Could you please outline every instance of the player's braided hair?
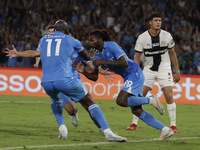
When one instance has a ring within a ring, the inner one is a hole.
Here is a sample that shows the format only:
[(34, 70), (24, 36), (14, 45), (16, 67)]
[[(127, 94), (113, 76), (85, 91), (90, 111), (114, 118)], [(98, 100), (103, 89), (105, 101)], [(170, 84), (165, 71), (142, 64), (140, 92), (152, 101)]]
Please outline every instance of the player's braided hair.
[(111, 32), (109, 30), (105, 29), (96, 29), (92, 30), (89, 34), (89, 36), (94, 35), (99, 38), (102, 38), (103, 41), (112, 41), (113, 39), (111, 35)]

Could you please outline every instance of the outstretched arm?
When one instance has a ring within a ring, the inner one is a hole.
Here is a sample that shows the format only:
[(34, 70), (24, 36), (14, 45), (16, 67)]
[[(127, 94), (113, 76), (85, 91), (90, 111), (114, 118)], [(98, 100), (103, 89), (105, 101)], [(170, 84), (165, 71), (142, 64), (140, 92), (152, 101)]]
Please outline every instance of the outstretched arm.
[(77, 60), (73, 61), (72, 60), (72, 65), (73, 69), (79, 71), (77, 72), (81, 73), (90, 80), (95, 81), (97, 81), (98, 77), (98, 75), (99, 69), (95, 67), (92, 73), (89, 73), (89, 72), (85, 70), (85, 67), (83, 63), (81, 61), (79, 64)]
[[(116, 74), (110, 71), (109, 70), (108, 68), (104, 70), (103, 68), (99, 68), (99, 73), (103, 75), (108, 81), (109, 82), (110, 81), (114, 81), (112, 80), (116, 78), (113, 76), (112, 75)], [(93, 68), (92, 61), (88, 61), (87, 65), (91, 68)]]
[(78, 53), (83, 59), (88, 61), (89, 60), (95, 59), (93, 58), (98, 55), (98, 53), (96, 49), (90, 49), (88, 53), (84, 48), (83, 50)]
[(5, 49), (5, 53), (7, 53), (6, 57), (7, 56), (11, 58), (14, 57), (26, 57), (31, 58), (40, 56), (40, 51), (28, 50), (29, 51), (18, 52), (15, 47), (16, 46), (12, 45), (13, 49), (13, 50), (6, 48)]
[(97, 59), (93, 60), (93, 62), (95, 66), (104, 65), (104, 64), (107, 65), (119, 67), (128, 67), (128, 62), (125, 55), (122, 55), (120, 58), (115, 61), (111, 61), (102, 59)]

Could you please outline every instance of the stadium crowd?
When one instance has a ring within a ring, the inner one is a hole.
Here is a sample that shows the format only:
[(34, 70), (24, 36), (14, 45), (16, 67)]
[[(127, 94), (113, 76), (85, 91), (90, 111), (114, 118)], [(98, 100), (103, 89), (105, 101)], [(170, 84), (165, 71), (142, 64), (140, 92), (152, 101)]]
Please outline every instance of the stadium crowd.
[(133, 0), (135, 1), (127, 0), (103, 0), (99, 1), (95, 0), (44, 0), (42, 1), (38, 0), (1, 0), (0, 9), (0, 66), (5, 67), (32, 67), (35, 62), (35, 59), (25, 58), (7, 58), (4, 53), (4, 48), (6, 47), (10, 48), (13, 43), (19, 51), (23, 51), (32, 49), (36, 50), (38, 45), (39, 39), (46, 34), (46, 27), (51, 24), (54, 24), (57, 19), (65, 19), (75, 32), (75, 37), (80, 40), (83, 46), (87, 49), (88, 42), (87, 37), (88, 32), (92, 29), (99, 28), (106, 28), (110, 29), (115, 40), (124, 50), (129, 57), (133, 59), (135, 43), (138, 35), (146, 30), (148, 25), (147, 18), (149, 13), (157, 11), (162, 15), (163, 20), (162, 29), (166, 30), (171, 33), (176, 44), (176, 51), (179, 62), (181, 74), (189, 74), (191, 75), (200, 74), (200, 12), (198, 8), (200, 8), (200, 0), (179, 0), (175, 1), (171, 0)]

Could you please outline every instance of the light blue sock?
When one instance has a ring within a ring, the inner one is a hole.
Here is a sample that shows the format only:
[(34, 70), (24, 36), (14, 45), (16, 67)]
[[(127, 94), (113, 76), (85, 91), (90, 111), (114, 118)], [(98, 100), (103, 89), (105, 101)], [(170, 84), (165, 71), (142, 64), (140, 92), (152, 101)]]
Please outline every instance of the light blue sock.
[(127, 107), (133, 106), (137, 106), (147, 104), (149, 104), (150, 100), (150, 98), (148, 97), (140, 97), (130, 96), (129, 98), (128, 96), (127, 103)]
[(98, 126), (98, 125), (104, 130), (109, 128), (109, 126), (104, 115), (102, 111), (97, 104), (93, 104), (89, 106), (88, 109), (90, 113), (90, 115), (95, 124)]
[(89, 114), (91, 118), (95, 124), (98, 128), (101, 128), (97, 121), (92, 118), (90, 114)]
[(59, 126), (64, 124), (63, 111), (62, 102), (59, 98), (58, 100), (54, 102), (53, 100), (51, 103), (51, 107), (57, 122), (58, 126)]
[(162, 130), (165, 125), (160, 122), (153, 117), (153, 115), (152, 115), (146, 111), (143, 111), (140, 117), (139, 118), (147, 124), (151, 126), (160, 130)]

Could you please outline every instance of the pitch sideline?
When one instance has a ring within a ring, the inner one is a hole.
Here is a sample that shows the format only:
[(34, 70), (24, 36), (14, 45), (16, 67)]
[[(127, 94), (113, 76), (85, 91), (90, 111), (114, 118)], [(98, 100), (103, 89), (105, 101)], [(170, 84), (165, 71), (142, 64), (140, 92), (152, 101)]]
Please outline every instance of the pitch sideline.
[[(107, 144), (111, 144), (113, 142), (98, 142), (94, 143), (85, 143), (75, 144), (71, 144), (55, 145), (44, 145), (32, 146), (16, 147), (10, 147), (0, 148), (0, 150), (8, 150), (23, 149), (39, 148), (44, 148), (59, 147), (69, 147), (82, 146), (97, 145)], [(145, 139), (143, 140), (130, 140), (126, 142), (131, 143), (145, 142), (158, 141), (154, 139)], [(196, 139), (200, 139), (200, 137), (186, 137), (182, 138), (175, 138), (167, 139), (172, 141), (179, 140), (183, 140)]]
[(52, 101), (0, 101), (0, 103), (26, 103), (24, 104), (29, 103), (48, 103), (48, 104)]

